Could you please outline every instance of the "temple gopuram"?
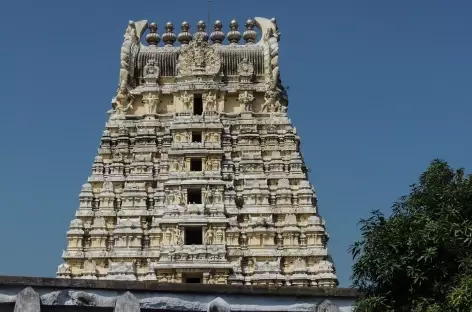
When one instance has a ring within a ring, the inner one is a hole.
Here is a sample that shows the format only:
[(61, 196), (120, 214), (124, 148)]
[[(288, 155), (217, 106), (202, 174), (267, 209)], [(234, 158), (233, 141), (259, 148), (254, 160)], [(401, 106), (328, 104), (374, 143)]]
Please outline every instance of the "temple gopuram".
[(287, 113), (288, 97), (280, 78), (279, 61), (280, 32), (275, 19), (255, 18), (246, 21), (243, 30), (234, 19), (225, 34), (222, 22), (216, 21), (208, 33), (204, 21), (197, 22), (195, 33), (187, 22), (183, 22), (177, 32), (169, 21), (160, 34), (157, 24), (139, 21), (128, 23), (121, 48), (118, 85), (90, 175), (80, 192), (78, 208), (67, 232), (67, 248), (62, 255), (64, 262), (59, 265), (56, 278), (0, 277), (0, 311), (44, 311), (58, 308), (70, 312), (81, 310), (96, 311), (138, 312), (142, 309), (153, 311), (197, 311), (206, 312), (255, 311), (263, 312), (288, 311), (334, 312), (351, 311), (357, 290), (339, 288), (334, 266), (327, 250), (328, 236), (323, 219), (318, 213), (316, 195), (300, 150), (300, 138)]

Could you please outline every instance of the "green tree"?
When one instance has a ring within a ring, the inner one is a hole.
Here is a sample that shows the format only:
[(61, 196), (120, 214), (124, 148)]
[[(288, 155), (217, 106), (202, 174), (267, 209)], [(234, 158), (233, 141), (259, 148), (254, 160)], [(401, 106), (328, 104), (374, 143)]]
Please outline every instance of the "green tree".
[(393, 204), (391, 217), (387, 217), (379, 211), (373, 211), (369, 218), (360, 220), (362, 239), (351, 246), (350, 251), (355, 261), (352, 275), (353, 287), (358, 288), (363, 295), (356, 303), (356, 311), (360, 312), (447, 311), (472, 311), (472, 175), (464, 175), (464, 169), (453, 170), (445, 161), (434, 160), (429, 167), (420, 177), (418, 182), (411, 186), (411, 192)]

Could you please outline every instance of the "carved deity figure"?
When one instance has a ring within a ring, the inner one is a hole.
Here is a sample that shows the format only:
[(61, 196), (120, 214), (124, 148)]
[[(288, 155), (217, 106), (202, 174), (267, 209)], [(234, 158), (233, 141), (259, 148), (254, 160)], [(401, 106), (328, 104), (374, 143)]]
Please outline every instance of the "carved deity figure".
[(180, 50), (179, 61), (178, 67), (180, 76), (187, 76), (197, 74), (215, 75), (219, 72), (221, 64), (221, 60), (218, 52), (216, 48), (203, 40), (203, 34), (197, 33), (192, 41), (188, 45), (184, 45)]
[(91, 274), (91, 273), (95, 274), (97, 269), (96, 262), (92, 258), (88, 258), (84, 263), (83, 267), (84, 273), (88, 273)]
[(188, 93), (186, 90), (180, 97), (180, 99), (182, 102), (184, 106), (185, 112), (190, 112), (192, 108), (193, 99), (193, 95)]
[(179, 170), (183, 172), (185, 172), (187, 168), (186, 167), (186, 163), (185, 158), (181, 158), (179, 162)]
[(212, 228), (210, 226), (206, 231), (204, 236), (204, 240), (205, 244), (209, 245), (213, 243), (214, 237), (214, 232)]
[(243, 91), (245, 92), (241, 92), (238, 97), (238, 101), (243, 104), (244, 104), (244, 110), (247, 111), (251, 111), (251, 103), (254, 99), (254, 96), (250, 93), (247, 91)]
[(175, 204), (182, 205), (183, 203), (183, 192), (181, 186), (179, 186), (179, 187), (175, 192), (174, 199), (176, 200), (175, 203)]
[(212, 160), (209, 158), (207, 158), (205, 164), (205, 170), (208, 171), (212, 171)]
[(155, 59), (154, 58), (150, 58), (152, 59), (149, 59), (144, 67), (143, 73), (143, 77), (146, 78), (152, 78), (156, 79), (159, 77), (160, 71), (160, 70)]
[(206, 111), (216, 111), (217, 103), (217, 98), (215, 92), (214, 92), (210, 90), (206, 95), (205, 100), (206, 105), (205, 108)]
[(264, 97), (265, 101), (263, 105), (262, 106), (262, 111), (273, 112), (280, 112), (281, 110), (281, 105), (278, 99), (278, 93), (275, 91), (270, 90), (265, 93)]
[(143, 97), (142, 102), (145, 104), (147, 109), (146, 110), (148, 114), (155, 114), (156, 112), (156, 110), (155, 110), (159, 101), (159, 97), (158, 95), (151, 92), (144, 94)]
[(112, 103), (114, 107), (114, 116), (121, 116), (125, 115), (128, 110), (133, 108), (133, 104), (134, 98), (129, 92), (125, 82), (122, 82), (117, 95), (113, 100)]
[(184, 242), (183, 243), (182, 234), (182, 230), (181, 230), (177, 227), (173, 229), (173, 243), (178, 245), (181, 246), (182, 246)]
[(240, 81), (243, 82), (250, 82), (252, 77), (253, 77), (254, 71), (254, 66), (252, 62), (249, 62), (247, 58), (243, 58), (240, 63), (239, 63), (237, 68), (238, 74), (240, 77)]

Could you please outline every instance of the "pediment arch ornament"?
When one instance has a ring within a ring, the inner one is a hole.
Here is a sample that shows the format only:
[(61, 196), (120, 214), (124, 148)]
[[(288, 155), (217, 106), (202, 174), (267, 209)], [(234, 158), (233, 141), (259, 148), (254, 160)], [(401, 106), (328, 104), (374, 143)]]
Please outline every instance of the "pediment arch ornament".
[(206, 75), (215, 75), (219, 73), (221, 65), (221, 60), (217, 49), (215, 46), (211, 46), (208, 42), (204, 41), (202, 35), (197, 33), (194, 39), (187, 45), (183, 45), (180, 50), (179, 61), (179, 76)]

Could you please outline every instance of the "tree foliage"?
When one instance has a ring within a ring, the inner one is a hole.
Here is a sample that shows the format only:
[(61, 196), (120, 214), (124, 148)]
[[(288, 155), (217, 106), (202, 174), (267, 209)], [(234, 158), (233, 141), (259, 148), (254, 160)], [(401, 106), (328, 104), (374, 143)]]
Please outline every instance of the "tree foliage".
[(369, 218), (360, 220), (362, 239), (351, 246), (350, 251), (355, 260), (352, 277), (353, 286), (358, 288), (363, 295), (356, 303), (356, 312), (419, 311), (425, 312), (446, 311), (471, 311), (472, 301), (472, 175), (465, 175), (463, 169), (453, 170), (445, 161), (435, 160), (420, 177), (418, 182), (412, 186), (409, 194), (399, 199), (392, 207), (392, 215), (388, 217), (378, 211), (373, 211)]

